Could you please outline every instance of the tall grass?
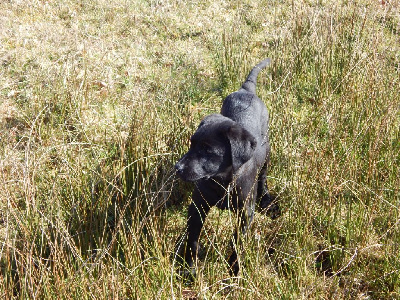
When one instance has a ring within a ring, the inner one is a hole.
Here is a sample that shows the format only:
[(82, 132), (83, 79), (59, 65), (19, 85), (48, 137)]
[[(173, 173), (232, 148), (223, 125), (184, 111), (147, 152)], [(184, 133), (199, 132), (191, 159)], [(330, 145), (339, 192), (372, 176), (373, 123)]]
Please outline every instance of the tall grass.
[[(254, 1), (98, 1), (1, 1), (0, 34), (1, 83), (0, 88), (1, 167), (0, 202), (0, 292), (1, 298), (96, 298), (169, 299), (173, 298), (338, 299), (395, 299), (400, 297), (399, 222), (400, 106), (399, 5), (393, 1), (310, 1), (306, 2)], [(272, 66), (258, 77), (258, 94), (270, 110), (270, 133), (272, 152), (268, 182), (282, 209), (282, 216), (274, 221), (258, 212), (245, 242), (246, 256), (239, 278), (229, 278), (226, 261), (233, 224), (229, 213), (213, 210), (206, 222), (201, 238), (204, 248), (197, 266), (197, 279), (189, 287), (176, 276), (172, 253), (177, 239), (185, 229), (186, 207), (190, 200), (191, 185), (183, 183), (174, 176), (173, 164), (187, 150), (189, 137), (203, 116), (218, 111), (223, 97), (238, 88), (253, 65), (265, 57), (272, 57)]]

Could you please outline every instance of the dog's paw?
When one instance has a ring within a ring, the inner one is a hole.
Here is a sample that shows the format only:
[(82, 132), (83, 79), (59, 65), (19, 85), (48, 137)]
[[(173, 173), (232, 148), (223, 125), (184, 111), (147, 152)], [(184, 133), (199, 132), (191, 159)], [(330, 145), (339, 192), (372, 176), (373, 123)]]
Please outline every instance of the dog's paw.
[(267, 209), (266, 213), (270, 218), (274, 220), (275, 219), (281, 216), (281, 211), (280, 207), (278, 203), (272, 203)]
[(193, 283), (196, 277), (196, 269), (193, 267), (181, 267), (177, 272), (177, 279), (184, 283), (184, 284), (189, 285)]
[(263, 212), (272, 219), (274, 219), (278, 218), (281, 214), (281, 210), (276, 196), (272, 196), (271, 194), (267, 193), (263, 196), (262, 195), (259, 205), (261, 212)]

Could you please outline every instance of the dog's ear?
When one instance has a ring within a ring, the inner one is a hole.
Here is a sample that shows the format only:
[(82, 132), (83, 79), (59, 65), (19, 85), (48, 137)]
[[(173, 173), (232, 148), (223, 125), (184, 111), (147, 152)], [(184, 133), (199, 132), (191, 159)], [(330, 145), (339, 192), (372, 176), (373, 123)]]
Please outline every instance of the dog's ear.
[(255, 137), (248, 131), (239, 125), (235, 124), (230, 127), (227, 132), (227, 136), (230, 142), (231, 147), (232, 163), (233, 171), (234, 173), (245, 163), (253, 156), (257, 143)]

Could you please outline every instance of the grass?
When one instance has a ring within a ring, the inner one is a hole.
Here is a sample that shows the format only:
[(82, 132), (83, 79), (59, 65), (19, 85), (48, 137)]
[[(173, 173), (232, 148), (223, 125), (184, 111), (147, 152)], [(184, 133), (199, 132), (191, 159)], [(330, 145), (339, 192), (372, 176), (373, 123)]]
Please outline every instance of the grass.
[[(140, 299), (400, 299), (400, 191), (400, 42), (400, 8), (396, 1), (184, 1), (57, 1), (33, 1), (1, 1), (0, 6), (0, 150), (0, 296), (7, 299), (48, 299), (52, 298), (79, 299), (135, 298)], [(233, 225), (229, 213), (214, 210), (207, 221), (201, 239), (205, 249), (197, 267), (198, 279), (189, 287), (176, 277), (171, 257), (176, 239), (185, 229), (186, 208), (190, 200), (191, 185), (180, 182), (174, 175), (173, 164), (187, 150), (189, 137), (203, 116), (218, 111), (223, 97), (238, 88), (253, 65), (265, 57), (271, 57), (273, 65), (258, 76), (258, 94), (270, 110), (270, 131), (272, 158), (268, 181), (271, 190), (278, 196), (283, 213), (276, 221), (257, 213), (245, 244), (247, 256), (239, 278), (229, 279), (226, 260)]]

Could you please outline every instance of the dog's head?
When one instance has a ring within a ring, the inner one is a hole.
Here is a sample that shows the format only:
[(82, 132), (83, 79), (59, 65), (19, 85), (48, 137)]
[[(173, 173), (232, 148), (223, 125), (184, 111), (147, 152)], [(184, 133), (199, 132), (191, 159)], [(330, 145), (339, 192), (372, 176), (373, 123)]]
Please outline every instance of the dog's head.
[(186, 181), (195, 181), (212, 178), (226, 180), (231, 180), (233, 176), (242, 165), (252, 158), (256, 145), (256, 140), (252, 134), (232, 120), (219, 114), (215, 114), (205, 117), (191, 138), (191, 145), (189, 151), (176, 163), (175, 167), (179, 176)]

